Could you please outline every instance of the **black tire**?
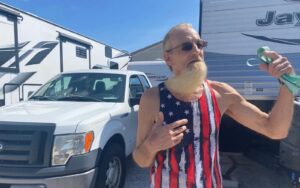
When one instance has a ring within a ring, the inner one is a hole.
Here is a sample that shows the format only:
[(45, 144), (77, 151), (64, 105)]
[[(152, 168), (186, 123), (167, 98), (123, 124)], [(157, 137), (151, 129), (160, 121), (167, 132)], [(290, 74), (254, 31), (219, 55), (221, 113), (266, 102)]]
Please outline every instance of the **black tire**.
[(126, 174), (126, 162), (124, 148), (119, 144), (115, 143), (111, 143), (105, 147), (104, 151), (99, 163), (99, 169), (97, 177), (96, 182), (95, 188), (123, 188), (125, 180)]

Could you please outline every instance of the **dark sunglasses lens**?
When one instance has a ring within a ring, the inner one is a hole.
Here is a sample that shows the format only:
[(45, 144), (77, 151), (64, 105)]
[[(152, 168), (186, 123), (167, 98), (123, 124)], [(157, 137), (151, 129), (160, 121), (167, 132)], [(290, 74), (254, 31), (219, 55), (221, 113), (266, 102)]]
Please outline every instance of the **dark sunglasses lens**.
[(190, 42), (187, 42), (182, 44), (182, 49), (181, 47), (182, 51), (188, 51), (192, 50), (193, 46), (194, 45)]
[(200, 49), (201, 49), (207, 46), (207, 43), (204, 41), (198, 41), (196, 44), (199, 50)]

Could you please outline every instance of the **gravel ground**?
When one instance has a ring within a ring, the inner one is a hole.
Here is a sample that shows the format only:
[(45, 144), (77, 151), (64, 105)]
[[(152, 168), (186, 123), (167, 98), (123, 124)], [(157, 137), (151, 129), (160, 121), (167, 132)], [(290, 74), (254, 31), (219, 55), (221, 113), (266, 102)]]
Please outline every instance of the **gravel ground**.
[[(269, 168), (264, 165), (254, 161), (248, 158), (241, 154), (221, 153), (221, 166), (223, 175), (227, 174), (226, 175), (228, 179), (224, 183), (224, 188), (274, 188), (292, 188), (291, 184), (289, 183), (289, 179), (288, 174), (283, 171), (279, 169)], [(124, 188), (149, 188), (149, 169), (144, 169), (140, 168), (133, 162), (131, 158), (127, 158), (127, 176)], [(232, 187), (232, 183), (236, 185)], [(223, 177), (224, 181), (226, 179)]]

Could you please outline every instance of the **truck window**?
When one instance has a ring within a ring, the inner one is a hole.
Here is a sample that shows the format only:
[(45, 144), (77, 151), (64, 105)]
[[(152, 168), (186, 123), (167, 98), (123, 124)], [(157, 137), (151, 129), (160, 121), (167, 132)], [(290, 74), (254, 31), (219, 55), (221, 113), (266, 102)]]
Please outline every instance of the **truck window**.
[(121, 74), (94, 73), (71, 73), (69, 74), (63, 74), (56, 77), (46, 84), (39, 89), (35, 95), (39, 97), (39, 100), (41, 97), (45, 97), (50, 100), (64, 100), (85, 101), (89, 100), (91, 101), (114, 102), (124, 102), (125, 86), (126, 76)]
[(144, 89), (145, 90), (150, 88), (149, 82), (147, 80), (144, 75), (139, 75), (139, 79), (140, 79), (143, 85)]
[(56, 82), (54, 88), (55, 86), (55, 91), (56, 93), (60, 92), (65, 89), (67, 89), (68, 86), (70, 82), (71, 78), (72, 77), (63, 77), (62, 79)]
[(105, 77), (95, 80), (94, 91), (96, 95), (100, 93), (107, 98), (112, 98), (118, 101), (114, 101), (116, 102), (120, 102), (124, 101), (125, 81), (125, 77), (120, 75), (111, 75), (113, 76)]
[(144, 92), (144, 89), (142, 84), (138, 76), (136, 75), (134, 75), (130, 77), (129, 85), (130, 89), (130, 98), (136, 98)]
[(67, 76), (69, 77), (62, 77), (54, 82), (49, 83), (49, 86), (47, 87), (43, 87), (47, 90), (44, 91), (42, 90), (39, 92), (44, 92), (44, 96), (57, 96), (61, 95), (62, 92), (67, 89), (71, 79), (71, 77)]

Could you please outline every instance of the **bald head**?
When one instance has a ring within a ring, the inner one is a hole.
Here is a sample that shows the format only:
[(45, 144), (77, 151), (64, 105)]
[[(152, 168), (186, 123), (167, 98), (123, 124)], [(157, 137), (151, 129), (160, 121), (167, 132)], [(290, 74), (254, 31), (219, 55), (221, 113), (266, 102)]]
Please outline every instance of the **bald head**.
[(165, 52), (169, 47), (170, 49), (170, 41), (171, 41), (173, 36), (174, 36), (179, 32), (190, 30), (192, 30), (196, 32), (196, 31), (192, 26), (191, 24), (187, 23), (183, 23), (176, 25), (170, 29), (166, 35), (165, 36), (163, 40), (163, 52)]

